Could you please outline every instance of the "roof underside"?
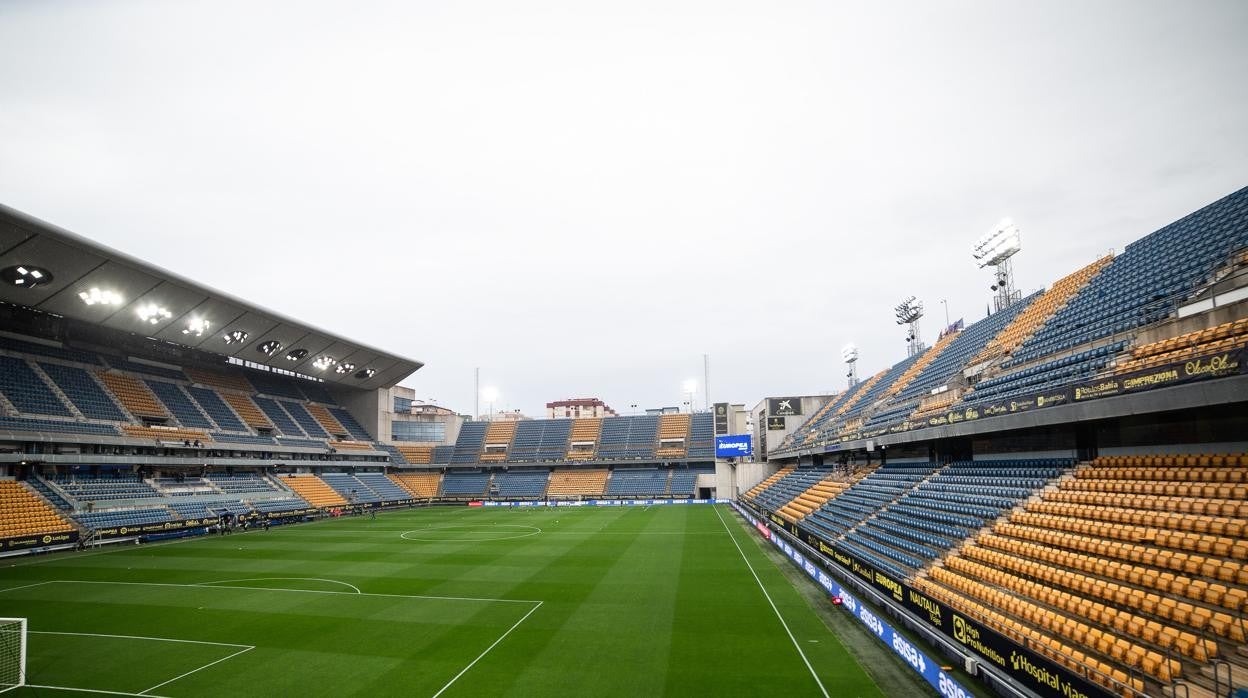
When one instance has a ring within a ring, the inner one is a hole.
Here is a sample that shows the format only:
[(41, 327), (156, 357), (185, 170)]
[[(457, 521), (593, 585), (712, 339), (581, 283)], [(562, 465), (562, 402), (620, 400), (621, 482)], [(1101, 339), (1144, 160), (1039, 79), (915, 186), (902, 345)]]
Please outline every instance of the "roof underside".
[[(310, 326), (177, 275), (0, 204), (0, 270), (16, 265), (33, 265), (50, 271), (53, 281), (30, 288), (0, 282), (0, 300), (111, 329), (188, 346), (198, 350), (324, 379), (327, 384), (353, 388), (372, 389), (391, 387), (421, 367), (423, 363), (388, 353)], [(114, 291), (124, 299), (120, 306), (86, 305), (77, 295), (94, 287)], [(141, 305), (153, 303), (169, 310), (171, 315), (154, 324), (140, 319), (136, 311)], [(341, 364), (354, 364), (355, 369), (340, 374), (332, 367), (321, 370), (312, 364), (321, 356), (330, 356)], [(211, 329), (200, 336), (183, 332), (193, 317), (211, 322)], [(269, 356), (257, 348), (273, 340), (281, 344), (281, 350)], [(247, 339), (227, 344), (225, 335), (238, 329), (247, 333)], [(308, 354), (297, 360), (287, 359), (288, 352), (304, 348)], [(356, 378), (357, 372), (367, 369), (375, 371), (369, 378)]]

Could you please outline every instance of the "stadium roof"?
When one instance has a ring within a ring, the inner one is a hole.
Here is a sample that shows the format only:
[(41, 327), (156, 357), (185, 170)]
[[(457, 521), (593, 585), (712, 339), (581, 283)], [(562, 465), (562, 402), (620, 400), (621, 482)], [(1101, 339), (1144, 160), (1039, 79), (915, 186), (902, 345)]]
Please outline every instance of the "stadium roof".
[(193, 281), (5, 206), (0, 208), (0, 300), (104, 327), (146, 336), (269, 367), (320, 378), (331, 384), (370, 389), (390, 387), (423, 366), (421, 362), (388, 353), (297, 321)]

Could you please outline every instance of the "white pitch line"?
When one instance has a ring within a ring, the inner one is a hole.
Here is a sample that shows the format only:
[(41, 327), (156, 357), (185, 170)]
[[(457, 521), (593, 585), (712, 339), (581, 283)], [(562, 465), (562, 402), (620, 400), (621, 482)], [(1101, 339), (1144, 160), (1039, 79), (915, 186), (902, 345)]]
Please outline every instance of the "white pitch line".
[(315, 581), (338, 584), (354, 590), (355, 594), (362, 594), (361, 590), (354, 585), (342, 581), (322, 578), (281, 577), (279, 578), (253, 578), (221, 580), (200, 583), (199, 585), (205, 586), (220, 585), (226, 585), (239, 582), (262, 581)]
[(814, 679), (824, 697), (829, 698), (828, 692), (806, 656), (801, 646), (797, 641), (786, 622), (781, 615), (767, 590), (730, 529), (729, 529), (717, 506), (715, 510), (725, 531), (729, 536), (771, 607), (811, 675)]
[(217, 586), (205, 584), (185, 584), (83, 580), (53, 580), (45, 583), (146, 586), (230, 590), (254, 590), (280, 592), (376, 597), (485, 602), (537, 604), (542, 602), (534, 600), (470, 597), (368, 593), (364, 592), (357, 594), (351, 592), (339, 591), (240, 586)]
[(54, 583), (50, 581), (44, 581), (25, 585), (0, 589), (0, 593), (35, 587), (40, 586), (47, 584)]
[(224, 643), (220, 642), (154, 637), (96, 633), (53, 631), (44, 631), (28, 630), (29, 634), (57, 635), (70, 636), (102, 637), (124, 639), (131, 639), (191, 644), (209, 645), (231, 647), (254, 648), (253, 646), (235, 643)]
[(151, 691), (188, 676), (240, 655), (256, 648), (253, 646), (245, 646), (244, 649), (212, 662), (146, 689), (136, 695), (148, 695)]
[(131, 697), (143, 696), (143, 698), (169, 698), (152, 694), (142, 694), (127, 692), (62, 686), (25, 684), (26, 688), (40, 689), (60, 691), (83, 692), (87, 693), (122, 696), (133, 696)]
[(447, 690), (461, 677), (466, 673), (479, 661), (483, 658), (499, 644), (514, 630), (539, 608), (540, 608), (543, 602), (538, 601), (535, 606), (531, 609), (471, 662), (430, 698), (437, 698)]

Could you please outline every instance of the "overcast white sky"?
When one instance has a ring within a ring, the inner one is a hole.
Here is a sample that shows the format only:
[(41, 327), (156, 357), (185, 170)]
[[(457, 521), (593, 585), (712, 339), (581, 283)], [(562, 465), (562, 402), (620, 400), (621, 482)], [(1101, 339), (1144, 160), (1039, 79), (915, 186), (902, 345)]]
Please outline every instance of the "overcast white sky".
[(1015, 271), (1024, 292), (1045, 286), (1070, 271), (1248, 183), (1248, 2), (740, 2), (729, 0), (330, 3), (26, 1), (0, 3), (0, 202), (308, 323), (427, 362), (406, 384), (449, 408), (472, 411), (474, 366), (502, 394), (498, 406), (540, 415), (546, 401), (594, 394), (618, 409), (680, 404), (682, 381), (696, 377), (702, 404), (702, 353), (711, 354), (713, 399), (752, 404), (765, 395), (806, 394), (844, 387), (841, 345), (858, 343), (864, 377), (902, 359), (906, 347), (891, 308), (911, 293), (927, 303), (924, 337), (930, 344), (944, 322), (943, 297), (953, 319), (979, 320), (991, 296), (989, 273), (975, 269), (969, 246), (1003, 216), (1013, 216), (1024, 233)]

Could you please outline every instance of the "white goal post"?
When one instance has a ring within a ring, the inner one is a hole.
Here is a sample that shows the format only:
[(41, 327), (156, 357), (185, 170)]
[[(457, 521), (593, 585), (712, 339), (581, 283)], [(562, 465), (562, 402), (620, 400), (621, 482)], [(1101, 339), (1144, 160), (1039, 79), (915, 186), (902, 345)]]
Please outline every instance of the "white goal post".
[(27, 622), (26, 618), (0, 618), (0, 694), (24, 686), (26, 682)]

